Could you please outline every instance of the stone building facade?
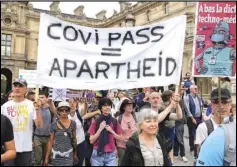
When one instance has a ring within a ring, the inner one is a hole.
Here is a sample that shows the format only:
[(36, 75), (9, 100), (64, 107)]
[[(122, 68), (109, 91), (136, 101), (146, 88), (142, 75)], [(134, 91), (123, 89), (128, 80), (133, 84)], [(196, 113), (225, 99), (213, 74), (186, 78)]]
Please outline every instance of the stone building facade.
[[(36, 69), (37, 54), (39, 27), (40, 17), (40, 13), (46, 13), (57, 17), (63, 20), (84, 26), (101, 28), (114, 27), (121, 27), (125, 26), (125, 19), (128, 13), (132, 13), (136, 21), (134, 25), (138, 26), (150, 24), (171, 18), (180, 15), (187, 15), (187, 20), (186, 37), (183, 58), (183, 66), (182, 73), (183, 77), (187, 71), (191, 71), (192, 63), (193, 36), (195, 21), (196, 2), (139, 2), (132, 6), (131, 3), (125, 2), (119, 2), (120, 8), (120, 12), (114, 11), (113, 16), (106, 18), (106, 9), (96, 14), (96, 18), (88, 18), (84, 12), (84, 6), (78, 6), (74, 11), (74, 15), (62, 13), (59, 8), (59, 2), (53, 2), (50, 6), (50, 11), (38, 9), (34, 8), (32, 4), (27, 2), (1, 2), (1, 35), (2, 39), (1, 48), (1, 73), (7, 77), (9, 83), (11, 83), (13, 78), (17, 78), (19, 69)], [(202, 88), (203, 94), (209, 94), (212, 87), (211, 82), (211, 78), (202, 78)], [(201, 80), (196, 78), (196, 82), (199, 86)]]

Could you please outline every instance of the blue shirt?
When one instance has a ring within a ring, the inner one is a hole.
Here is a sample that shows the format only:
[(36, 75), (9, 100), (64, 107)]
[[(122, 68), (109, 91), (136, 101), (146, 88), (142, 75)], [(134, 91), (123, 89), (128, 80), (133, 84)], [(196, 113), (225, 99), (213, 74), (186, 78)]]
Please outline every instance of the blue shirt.
[(201, 147), (201, 148), (198, 159), (196, 165), (197, 166), (223, 166), (224, 162), (224, 153), (225, 137), (225, 133), (223, 128), (219, 127), (217, 129), (210, 134)]
[(196, 112), (195, 115), (192, 115), (189, 103), (189, 96), (185, 96), (184, 98), (187, 109), (187, 116), (190, 117), (200, 117), (201, 115), (201, 111), (200, 104), (202, 107), (202, 102), (201, 105), (198, 99), (197, 94), (196, 96), (192, 96), (191, 94), (191, 98), (192, 97), (195, 104), (195, 108)]

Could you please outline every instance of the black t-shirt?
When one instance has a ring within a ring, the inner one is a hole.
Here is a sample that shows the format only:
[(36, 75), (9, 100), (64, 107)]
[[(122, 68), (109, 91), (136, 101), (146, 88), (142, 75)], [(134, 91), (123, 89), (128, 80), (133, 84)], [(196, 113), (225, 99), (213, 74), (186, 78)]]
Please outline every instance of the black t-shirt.
[(5, 116), (1, 114), (1, 154), (3, 154), (5, 152), (4, 145), (5, 142), (8, 142), (14, 139), (13, 128), (13, 127), (9, 119), (10, 118), (8, 118)]
[[(169, 113), (162, 122), (159, 123), (159, 132), (163, 134), (165, 137), (164, 129), (165, 131), (165, 121), (168, 121), (171, 113)], [(161, 112), (163, 111), (159, 112), (159, 115)]]

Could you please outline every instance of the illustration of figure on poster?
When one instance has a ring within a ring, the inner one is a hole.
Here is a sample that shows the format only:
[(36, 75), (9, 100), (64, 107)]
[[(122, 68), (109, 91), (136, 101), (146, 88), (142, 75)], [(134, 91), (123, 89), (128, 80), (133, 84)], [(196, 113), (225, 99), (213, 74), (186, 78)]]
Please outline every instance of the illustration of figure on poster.
[[(231, 38), (231, 34), (229, 24), (223, 21), (221, 21), (217, 23), (211, 36), (211, 40), (213, 44), (213, 46), (209, 47), (202, 52), (202, 53), (195, 57), (194, 61), (196, 66), (196, 69), (200, 76), (201, 75), (214, 75), (229, 76), (233, 76), (233, 66), (234, 62), (236, 59), (236, 49), (232, 47), (228, 47), (229, 42)], [(204, 40), (197, 40), (197, 49), (201, 49), (205, 47), (205, 43)], [(201, 66), (201, 60), (203, 61)]]

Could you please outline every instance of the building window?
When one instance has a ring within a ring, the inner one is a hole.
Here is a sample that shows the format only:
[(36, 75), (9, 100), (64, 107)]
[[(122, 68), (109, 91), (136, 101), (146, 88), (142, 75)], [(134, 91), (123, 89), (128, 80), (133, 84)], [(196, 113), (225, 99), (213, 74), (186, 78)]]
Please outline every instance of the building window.
[(187, 23), (186, 36), (189, 37), (193, 36), (194, 30), (194, 22), (189, 22)]
[(10, 56), (11, 54), (11, 49), (12, 39), (12, 35), (8, 34), (1, 34), (1, 56)]
[(168, 4), (167, 2), (164, 6), (165, 14), (168, 14)]

